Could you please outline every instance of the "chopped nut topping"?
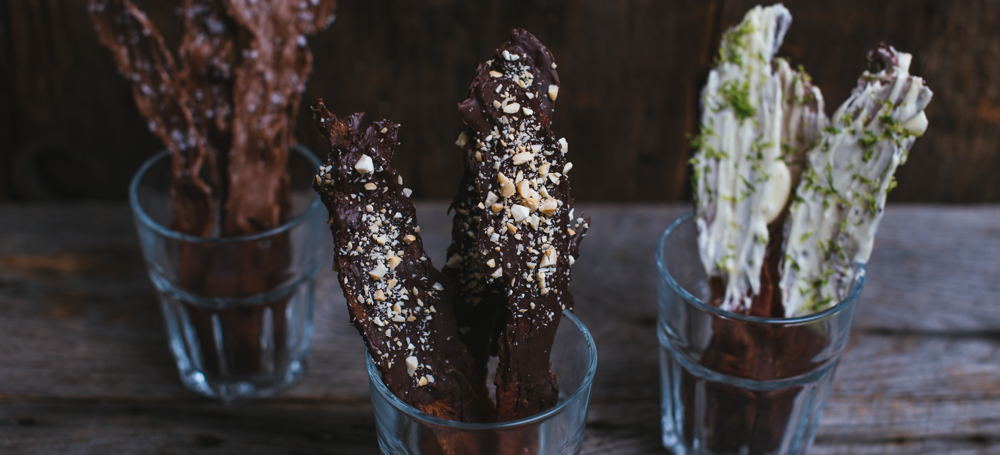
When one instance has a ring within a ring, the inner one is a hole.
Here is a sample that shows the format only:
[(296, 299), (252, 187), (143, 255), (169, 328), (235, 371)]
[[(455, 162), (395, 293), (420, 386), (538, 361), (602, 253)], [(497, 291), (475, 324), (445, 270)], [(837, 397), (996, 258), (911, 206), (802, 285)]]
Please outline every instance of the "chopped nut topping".
[(503, 75), (502, 73), (495, 71), (490, 71), (490, 76), (495, 77), (502, 77)]
[(566, 174), (573, 168), (573, 164), (571, 162), (567, 162), (564, 167), (562, 173), (563, 174), (565, 175)]
[(556, 199), (552, 198), (546, 198), (541, 201), (539, 209), (543, 214), (550, 216), (554, 215), (554, 214), (558, 208), (558, 204)]
[(402, 193), (405, 197), (409, 198), (412, 194), (412, 190), (408, 188), (404, 188), (402, 191)]
[(490, 259), (486, 261), (486, 265), (491, 268), (493, 268), (495, 265), (495, 261), (494, 259)]
[(411, 234), (409, 234), (403, 237), (403, 241), (407, 244), (409, 244), (416, 240), (415, 236)]
[(508, 197), (512, 196), (515, 192), (515, 188), (511, 181), (502, 173), (498, 173), (498, 180), (500, 184), (500, 192), (502, 197)]
[(373, 183), (369, 182), (364, 185), (364, 188), (369, 191), (377, 189), (377, 186)]
[(387, 132), (387, 127), (383, 127), (379, 132), (383, 134)]
[(446, 264), (446, 267), (453, 268), (458, 268), (460, 265), (462, 261), (462, 257), (457, 254), (453, 254), (448, 260)]
[(543, 177), (547, 175), (550, 167), (550, 163), (546, 162), (540, 165), (538, 169), (539, 175)]
[(521, 180), (516, 186), (517, 188), (517, 192), (523, 197), (521, 198), (526, 198), (531, 197), (531, 190), (529, 181), (525, 180)]
[(548, 88), (548, 95), (551, 100), (555, 101), (557, 98), (559, 90), (559, 86), (555, 85), (549, 85)]
[(379, 301), (385, 301), (386, 299), (385, 295), (381, 289), (375, 291), (374, 300)]
[(533, 211), (539, 208), (539, 204), (538, 200), (534, 197), (527, 197), (520, 202), (525, 206), (530, 210)]
[(530, 212), (527, 207), (521, 205), (515, 204), (511, 206), (511, 213), (516, 222), (520, 222), (529, 216)]
[(423, 387), (421, 386), (426, 386), (428, 383), (428, 379), (427, 381), (426, 377), (421, 377), (418, 382), (418, 386)]
[(374, 280), (381, 280), (387, 272), (387, 271), (383, 264), (379, 262), (376, 267), (369, 272), (370, 277)]
[(540, 267), (544, 267), (553, 266), (557, 263), (558, 254), (555, 248), (550, 248), (544, 252), (540, 265)]
[(504, 206), (500, 204), (494, 204), (491, 208), (491, 211), (492, 209), (493, 213), (497, 213), (503, 210), (504, 208)]
[(359, 173), (363, 175), (374, 171), (374, 165), (372, 159), (367, 155), (363, 155), (358, 161), (355, 166), (355, 168)]
[(501, 108), (501, 103), (498, 101), (494, 100), (493, 103), (493, 107), (498, 109)]
[(405, 360), (406, 370), (407, 368), (407, 374), (411, 377), (413, 376), (418, 366), (418, 361), (417, 357), (413, 356), (408, 356)]
[(506, 225), (508, 230), (511, 234), (513, 234), (517, 232), (517, 227), (512, 224), (509, 223)]
[(503, 107), (503, 112), (508, 114), (512, 114), (517, 113), (520, 109), (521, 108), (519, 104), (515, 102), (507, 105)]
[(385, 244), (387, 241), (387, 236), (385, 235), (377, 235), (379, 236), (374, 236), (375, 241), (379, 244)]
[(486, 200), (486, 204), (487, 206), (491, 206), (493, 205), (497, 202), (498, 198), (495, 193), (491, 191), (487, 193)]
[(491, 275), (491, 277), (495, 279), (499, 279), (502, 275), (502, 268), (497, 268)]
[(532, 110), (529, 108), (525, 107), (521, 109), (523, 113), (528, 116), (533, 115), (533, 110)]
[(531, 225), (533, 229), (537, 230), (540, 222), (540, 218), (536, 214), (532, 214), (532, 215), (528, 217), (527, 222)]
[(560, 146), (560, 150), (562, 154), (564, 154), (568, 152), (568, 143), (565, 138), (560, 138), (558, 142)]
[(402, 261), (399, 257), (394, 256), (390, 258), (389, 257), (389, 262), (390, 270), (394, 270)]
[(445, 289), (443, 285), (444, 284), (438, 283), (440, 282), (435, 282), (433, 286), (432, 284), (432, 289), (436, 290), (437, 291), (442, 291)]
[(522, 152), (517, 154), (512, 157), (513, 164), (520, 165), (533, 160), (533, 156), (531, 153), (526, 152)]
[(455, 144), (460, 147), (464, 147), (468, 142), (470, 138), (469, 137), (467, 133), (463, 131), (464, 132), (461, 132), (456, 141)]

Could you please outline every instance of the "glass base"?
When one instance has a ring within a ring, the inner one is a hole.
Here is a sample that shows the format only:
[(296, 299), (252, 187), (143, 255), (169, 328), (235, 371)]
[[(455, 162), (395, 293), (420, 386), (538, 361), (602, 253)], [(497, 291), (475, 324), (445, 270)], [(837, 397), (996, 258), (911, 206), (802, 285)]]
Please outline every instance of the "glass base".
[(811, 445), (820, 421), (823, 407), (832, 384), (836, 363), (796, 378), (768, 381), (750, 380), (726, 376), (680, 359), (668, 346), (661, 345), (660, 353), (662, 396), (661, 413), (662, 445), (677, 455), (743, 454), (750, 455), (779, 455), (806, 454)]
[(229, 401), (272, 396), (304, 377), (307, 369), (311, 335), (315, 285), (314, 274), (304, 282), (296, 283), (284, 290), (263, 297), (259, 295), (250, 297), (255, 303), (230, 304), (222, 306), (211, 305), (189, 295), (184, 295), (151, 273), (154, 282), (160, 290), (160, 302), (169, 339), (168, 343), (173, 354), (181, 381), (189, 390), (208, 397)]
[(233, 401), (273, 396), (303, 378), (306, 372), (307, 362), (294, 361), (289, 364), (287, 371), (282, 377), (264, 376), (255, 376), (240, 378), (211, 378), (203, 372), (194, 369), (184, 370), (179, 370), (180, 379), (186, 388), (207, 397), (218, 399), (228, 402)]

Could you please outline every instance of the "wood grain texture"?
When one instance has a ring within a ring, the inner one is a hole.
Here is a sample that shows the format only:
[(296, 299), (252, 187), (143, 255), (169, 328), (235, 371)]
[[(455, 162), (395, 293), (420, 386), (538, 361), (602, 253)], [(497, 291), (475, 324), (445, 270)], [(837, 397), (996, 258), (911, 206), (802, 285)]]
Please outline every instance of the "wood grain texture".
[[(686, 136), (698, 127), (698, 96), (723, 28), (738, 21), (753, 1), (666, 2), (651, 0), (491, 0), (476, 2), (449, 0), (343, 1), (333, 26), (310, 40), (317, 61), (303, 103), (321, 95), (338, 114), (367, 111), (371, 119), (386, 118), (402, 123), (402, 152), (395, 164), (419, 198), (451, 198), (461, 173), (460, 150), (452, 145), (461, 127), (454, 104), (465, 98), (473, 71), (506, 37), (510, 27), (527, 27), (553, 50), (563, 80), (554, 129), (569, 140), (575, 157), (576, 196), (587, 201), (678, 201), (689, 197)], [(1000, 180), (991, 177), (1000, 164), (1000, 14), (997, 0), (950, 2), (918, 0), (815, 2), (792, 0), (785, 2), (795, 17), (781, 53), (804, 65), (826, 96), (829, 112), (845, 99), (865, 65), (864, 53), (882, 39), (914, 54), (913, 72), (926, 78), (936, 95), (928, 110), (930, 131), (916, 143), (909, 163), (899, 171), (899, 186), (889, 198), (896, 201), (951, 202), (1000, 202)], [(10, 20), (10, 69), (0, 69), (0, 85), (13, 97), (10, 109), (17, 120), (5, 122), (14, 133), (0, 137), (0, 158), (9, 164), (2, 169), (19, 200), (124, 199), (128, 178), (143, 160), (161, 147), (135, 112), (128, 85), (117, 75), (108, 52), (99, 46), (86, 18), (83, 1), (23, 0), (0, 2)], [(179, 39), (179, 23), (172, 2), (138, 1), (174, 47)], [(326, 151), (304, 104), (297, 130), (300, 139), (316, 151)], [(11, 72), (9, 84), (2, 81), (4, 71)]]
[[(0, 453), (218, 453), (361, 454), (377, 450), (361, 340), (347, 322), (345, 305), (333, 272), (320, 273), (312, 354), (307, 378), (277, 398), (225, 406), (196, 396), (181, 387), (168, 350), (152, 286), (147, 279), (128, 209), (116, 204), (0, 207)], [(812, 454), (932, 453), (981, 454), (1000, 453), (1000, 297), (995, 278), (1000, 272), (1000, 206), (948, 207), (897, 204), (889, 207), (878, 238), (849, 344), (837, 374)], [(656, 339), (655, 271), (652, 254), (658, 236), (670, 221), (689, 209), (682, 205), (619, 206), (580, 204), (577, 211), (592, 217), (592, 228), (574, 270), (578, 315), (593, 333), (601, 359), (593, 387), (584, 454), (627, 454), (664, 453), (659, 440), (659, 374)], [(444, 203), (418, 203), (422, 236), (435, 264), (442, 264), (450, 226)]]
[(0, 201), (11, 199), (8, 181), (8, 172), (4, 171), (9, 167), (8, 161), (11, 154), (3, 150), (16, 142), (14, 134), (15, 126), (14, 82), (12, 54), (12, 44), (10, 35), (9, 14), (4, 14), (7, 10), (7, 0), (0, 0)]

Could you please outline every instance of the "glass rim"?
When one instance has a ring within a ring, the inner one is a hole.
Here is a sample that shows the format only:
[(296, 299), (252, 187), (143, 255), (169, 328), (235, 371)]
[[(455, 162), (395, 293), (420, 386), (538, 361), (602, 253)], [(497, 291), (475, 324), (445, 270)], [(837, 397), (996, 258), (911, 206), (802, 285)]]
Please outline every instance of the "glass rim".
[[(168, 149), (164, 149), (147, 159), (134, 174), (129, 185), (129, 204), (137, 221), (148, 228), (165, 237), (190, 243), (217, 244), (253, 241), (277, 235), (294, 228), (301, 224), (320, 208), (322, 204), (318, 195), (306, 209), (285, 223), (269, 230), (250, 235), (227, 237), (201, 237), (182, 233), (171, 229), (153, 220), (142, 207), (138, 199), (138, 191), (139, 183), (151, 167), (171, 153)], [(302, 155), (318, 169), (321, 164), (320, 160), (308, 149), (295, 142), (292, 146), (292, 150)]]
[(658, 240), (655, 255), (659, 274), (666, 279), (667, 284), (686, 301), (701, 309), (726, 318), (748, 322), (772, 325), (796, 325), (818, 321), (838, 313), (857, 300), (861, 292), (866, 279), (866, 266), (862, 263), (855, 263), (858, 272), (854, 278), (851, 288), (846, 297), (835, 305), (825, 310), (798, 317), (788, 318), (775, 318), (744, 315), (724, 310), (708, 304), (692, 294), (686, 289), (679, 285), (667, 269), (664, 260), (663, 252), (665, 243), (670, 234), (684, 223), (693, 220), (693, 212), (687, 212), (676, 219), (665, 229)]
[(563, 310), (563, 317), (572, 322), (581, 333), (588, 344), (589, 362), (587, 372), (576, 391), (564, 401), (544, 411), (525, 418), (510, 421), (490, 423), (482, 423), (464, 422), (439, 418), (423, 412), (404, 402), (389, 390), (382, 380), (380, 375), (367, 351), (365, 356), (369, 382), (374, 385), (380, 395), (394, 407), (416, 420), (455, 430), (489, 431), (510, 430), (538, 423), (559, 414), (571, 404), (577, 402), (590, 392), (585, 393), (591, 386), (596, 372), (597, 356), (596, 346), (590, 332), (582, 322), (569, 310)]

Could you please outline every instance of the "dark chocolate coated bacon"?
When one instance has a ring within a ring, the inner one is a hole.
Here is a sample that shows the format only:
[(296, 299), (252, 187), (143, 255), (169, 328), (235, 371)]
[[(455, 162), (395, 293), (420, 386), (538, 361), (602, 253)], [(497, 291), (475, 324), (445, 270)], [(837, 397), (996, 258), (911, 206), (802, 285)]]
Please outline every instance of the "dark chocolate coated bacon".
[(353, 323), (362, 335), (387, 387), (403, 401), (429, 414), (446, 419), (477, 422), (491, 420), (492, 408), (485, 386), (477, 377), (472, 360), (459, 338), (453, 310), (451, 285), (443, 273), (435, 269), (424, 251), (414, 208), (397, 172), (389, 163), (397, 147), (398, 125), (383, 119), (365, 129), (361, 129), (362, 112), (343, 118), (335, 117), (319, 99), (315, 107), (318, 128), (330, 141), (331, 151), (326, 165), (321, 167), (313, 185), (330, 212), (330, 224), (335, 246), (335, 263)]
[(443, 270), (453, 285), (455, 298), (455, 312), (461, 340), (473, 357), (480, 379), (486, 380), (490, 356), (496, 354), (496, 342), (506, 319), (505, 309), (507, 300), (502, 282), (487, 283), (479, 256), (478, 235), (482, 212), (477, 182), (478, 166), (473, 149), (467, 135), (463, 133), (458, 142), (464, 146), (469, 145), (465, 149), (464, 173), (457, 193), (449, 210), (455, 210), (452, 231), (452, 241), (447, 250), (447, 262)]
[[(462, 119), (473, 131), (472, 156), (477, 164), (476, 186), (479, 196), (480, 217), (477, 243), (479, 259), (486, 284), (500, 284), (506, 297), (506, 319), (497, 344), (499, 361), (496, 380), (498, 422), (527, 417), (550, 407), (558, 401), (558, 384), (550, 369), (549, 355), (562, 310), (572, 308), (573, 301), (568, 289), (570, 269), (577, 256), (579, 243), (585, 233), (588, 221), (574, 218), (567, 173), (572, 166), (565, 158), (569, 147), (564, 139), (556, 139), (549, 126), (553, 103), (558, 94), (558, 80), (550, 54), (534, 37), (524, 30), (511, 31), (511, 41), (500, 47), (493, 59), (479, 66), (468, 99), (458, 104)], [(548, 63), (544, 69), (538, 63)]]

